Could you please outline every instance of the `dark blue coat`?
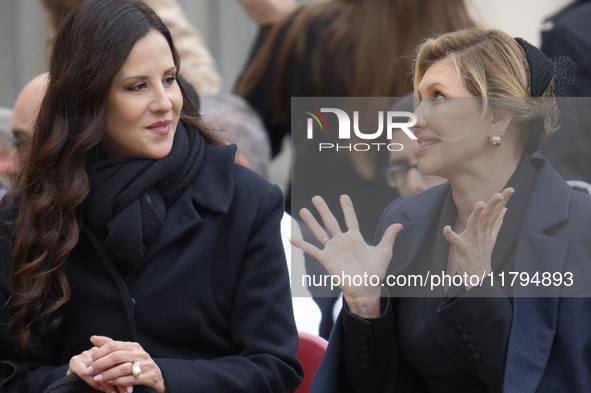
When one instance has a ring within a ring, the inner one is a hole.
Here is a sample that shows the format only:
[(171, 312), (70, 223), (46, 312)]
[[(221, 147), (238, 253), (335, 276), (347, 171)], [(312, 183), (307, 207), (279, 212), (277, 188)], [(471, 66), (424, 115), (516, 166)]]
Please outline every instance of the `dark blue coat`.
[[(302, 371), (296, 356), (298, 339), (292, 311), (287, 267), (280, 235), (280, 221), (284, 210), (281, 191), (247, 169), (233, 163), (235, 148), (207, 145), (202, 166), (194, 183), (168, 210), (161, 236), (151, 248), (142, 267), (123, 278), (107, 257), (100, 241), (82, 224), (79, 242), (67, 260), (66, 271), (72, 291), (71, 299), (63, 310), (63, 319), (55, 339), (29, 351), (27, 363), (21, 354), (14, 353), (12, 344), (4, 332), (0, 334), (0, 392), (39, 393), (51, 383), (66, 375), (70, 358), (92, 347), (89, 338), (93, 335), (103, 335), (118, 340), (139, 342), (159, 366), (171, 393), (222, 392), (293, 392), (300, 382)], [(0, 256), (4, 268), (0, 277), (0, 308), (5, 304), (11, 292), (5, 270), (8, 263), (8, 245), (4, 234)], [(3, 306), (0, 310), (0, 333), (7, 317)]]
[[(577, 289), (569, 293), (560, 293), (561, 289), (555, 287), (543, 298), (523, 298), (519, 286), (515, 286), (514, 311), (505, 364), (503, 393), (553, 393), (557, 392), (580, 393), (591, 392), (591, 196), (572, 190), (560, 177), (547, 161), (539, 160), (534, 164), (541, 169), (527, 208), (517, 244), (515, 271), (573, 271)], [(394, 326), (378, 322), (360, 322), (357, 330), (345, 332), (341, 314), (332, 334), (326, 354), (313, 383), (311, 393), (326, 393), (358, 391), (364, 393), (381, 392), (380, 386), (398, 386), (384, 393), (422, 392), (423, 387), (408, 382), (408, 369), (404, 370), (403, 362), (397, 355)], [(397, 265), (388, 272), (395, 274), (408, 265), (421, 246), (431, 228), (427, 224), (434, 215), (439, 216), (438, 208), (448, 193), (449, 183), (417, 195), (396, 200), (385, 212), (378, 233), (380, 237), (388, 226), (396, 222), (402, 223), (405, 227), (396, 240), (393, 259)], [(348, 368), (345, 376), (341, 347), (346, 333), (350, 347), (348, 353), (359, 356), (357, 360), (347, 358), (348, 364), (358, 364), (358, 370)], [(389, 364), (375, 364), (376, 351), (385, 350), (391, 354)], [(478, 337), (482, 342), (487, 337)]]

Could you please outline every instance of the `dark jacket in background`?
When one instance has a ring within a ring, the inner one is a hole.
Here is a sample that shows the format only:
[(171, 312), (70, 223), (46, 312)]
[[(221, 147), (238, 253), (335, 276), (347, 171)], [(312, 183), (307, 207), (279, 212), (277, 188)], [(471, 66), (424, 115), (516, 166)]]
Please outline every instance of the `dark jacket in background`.
[[(567, 56), (576, 63), (578, 70), (575, 82), (578, 85), (573, 94), (578, 97), (582, 97), (577, 106), (576, 116), (570, 108), (573, 102), (559, 98), (559, 104), (564, 103), (569, 119), (563, 119), (562, 123), (563, 127), (542, 147), (542, 154), (549, 159), (560, 174), (567, 180), (580, 180), (591, 183), (591, 112), (589, 108), (591, 104), (591, 0), (577, 0), (546, 20), (544, 26), (541, 37), (541, 50), (550, 57)], [(575, 116), (577, 121), (571, 121)]]
[[(348, 97), (349, 88), (345, 79), (335, 71), (343, 69), (341, 58), (328, 58), (323, 65), (319, 79), (314, 87), (312, 78), (314, 74), (310, 58), (318, 55), (318, 45), (320, 40), (326, 39), (324, 32), (326, 25), (333, 16), (325, 15), (312, 20), (305, 32), (305, 45), (302, 54), (289, 53), (287, 64), (283, 65), (279, 63), (279, 55), (284, 45), (285, 34), (299, 13), (295, 12), (279, 33), (273, 47), (270, 61), (261, 78), (251, 91), (244, 97), (262, 118), (270, 138), (273, 158), (280, 152), (283, 140), (286, 136), (291, 136), (292, 160), (290, 191), (286, 196), (286, 211), (299, 220), (298, 211), (304, 207), (312, 208), (310, 200), (315, 195), (321, 195), (344, 227), (339, 200), (340, 195), (345, 194), (349, 195), (355, 205), (361, 232), (367, 240), (372, 238), (382, 212), (396, 194), (386, 183), (383, 172), (388, 163), (389, 151), (384, 148), (377, 152), (375, 159), (375, 176), (371, 179), (364, 178), (353, 165), (352, 154), (346, 150), (318, 152), (318, 146), (306, 139), (305, 131), (291, 132), (291, 115), (301, 115), (303, 108), (296, 108), (298, 113), (291, 113), (291, 97)], [(271, 27), (262, 27), (253, 48), (251, 62), (263, 45), (268, 37)], [(339, 143), (336, 133), (330, 131), (321, 142)], [(388, 143), (385, 131), (380, 138), (370, 142)], [(275, 93), (281, 81), (289, 81), (282, 84), (281, 95)], [(282, 109), (278, 117), (274, 110), (278, 107)], [(282, 74), (279, 71), (281, 66), (286, 67)], [(280, 73), (284, 77), (279, 80)]]

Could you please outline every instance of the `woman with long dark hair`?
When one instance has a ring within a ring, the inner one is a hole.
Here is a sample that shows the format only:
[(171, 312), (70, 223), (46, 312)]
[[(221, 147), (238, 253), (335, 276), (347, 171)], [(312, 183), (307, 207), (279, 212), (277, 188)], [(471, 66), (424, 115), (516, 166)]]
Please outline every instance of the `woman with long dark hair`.
[(249, 171), (233, 163), (235, 149), (207, 129), (176, 77), (180, 64), (169, 32), (152, 10), (137, 0), (92, 0), (83, 4), (63, 25), (57, 34), (51, 59), (47, 92), (41, 107), (31, 144), (13, 195), (3, 200), (0, 252), (0, 385), (2, 392), (41, 392), (53, 383), (81, 383), (96, 390), (131, 392), (134, 386), (146, 386), (159, 393), (209, 391), (291, 392), (297, 386), (302, 371), (296, 357), (298, 340), (293, 319), (285, 259), (278, 228), (283, 209), (280, 191)]

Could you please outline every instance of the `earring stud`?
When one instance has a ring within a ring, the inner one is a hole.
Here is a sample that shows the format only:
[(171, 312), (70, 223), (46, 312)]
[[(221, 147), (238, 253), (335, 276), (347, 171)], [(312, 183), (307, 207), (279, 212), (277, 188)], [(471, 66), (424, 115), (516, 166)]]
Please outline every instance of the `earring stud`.
[(492, 136), (489, 138), (489, 142), (491, 146), (496, 147), (500, 146), (502, 143), (502, 138), (499, 136)]
[[(492, 136), (489, 138), (489, 142), (491, 146), (496, 147), (500, 146), (502, 143), (502, 138), (499, 136)], [(500, 129), (499, 128), (498, 133), (501, 133), (502, 130)]]

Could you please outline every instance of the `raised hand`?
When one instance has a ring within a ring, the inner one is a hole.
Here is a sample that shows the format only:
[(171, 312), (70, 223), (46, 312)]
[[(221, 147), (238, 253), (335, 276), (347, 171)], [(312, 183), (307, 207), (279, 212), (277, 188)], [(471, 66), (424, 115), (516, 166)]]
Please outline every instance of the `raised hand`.
[(294, 0), (236, 0), (246, 11), (252, 20), (260, 26), (277, 23), (283, 19), (288, 15), (296, 8), (296, 4)]
[[(358, 223), (352, 202), (348, 196), (342, 195), (340, 200), (347, 228), (347, 232), (342, 232), (336, 219), (322, 198), (317, 196), (312, 199), (313, 204), (319, 213), (325, 226), (331, 234), (330, 238), (308, 209), (302, 209), (299, 214), (305, 224), (309, 227), (316, 239), (323, 244), (323, 250), (301, 239), (291, 239), (291, 243), (319, 261), (331, 276), (349, 276), (352, 280), (341, 280), (340, 286), (350, 311), (364, 317), (374, 317), (379, 315), (379, 299), (381, 292), (381, 285), (385, 277), (392, 255), (392, 249), (396, 236), (403, 228), (401, 224), (393, 224), (386, 230), (380, 243), (376, 246), (369, 246), (364, 240), (359, 230)], [(353, 285), (353, 277), (367, 277), (363, 285)]]
[[(514, 188), (507, 188), (500, 193), (493, 194), (487, 203), (482, 201), (476, 203), (469, 217), (465, 230), (460, 234), (455, 233), (449, 225), (443, 228), (443, 234), (452, 245), (451, 254), (456, 263), (457, 273), (463, 276), (465, 272), (469, 276), (475, 275), (482, 277), (491, 272), (491, 257), (497, 237), (503, 222), (503, 218), (507, 210), (506, 204), (514, 192)], [(471, 289), (470, 283), (466, 282), (466, 289)]]

